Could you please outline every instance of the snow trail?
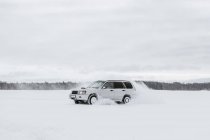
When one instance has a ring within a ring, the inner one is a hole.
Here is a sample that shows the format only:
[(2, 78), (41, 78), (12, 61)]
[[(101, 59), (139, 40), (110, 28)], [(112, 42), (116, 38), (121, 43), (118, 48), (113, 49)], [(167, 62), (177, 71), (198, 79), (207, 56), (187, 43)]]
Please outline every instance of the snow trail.
[(136, 89), (136, 97), (132, 100), (130, 104), (157, 104), (165, 102), (162, 100), (164, 99), (160, 97), (158, 93), (158, 92), (155, 91), (150, 89), (142, 82), (137, 83), (137, 82), (134, 81), (132, 82)]

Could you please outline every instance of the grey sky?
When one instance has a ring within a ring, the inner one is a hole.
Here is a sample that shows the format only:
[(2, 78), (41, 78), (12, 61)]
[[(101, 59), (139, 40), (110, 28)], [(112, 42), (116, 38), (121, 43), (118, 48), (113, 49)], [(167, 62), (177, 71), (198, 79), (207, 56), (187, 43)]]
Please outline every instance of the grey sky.
[(116, 78), (123, 77), (137, 79), (143, 79), (180, 80), (210, 77), (210, 0), (110, 0), (10, 0), (0, 0), (0, 80), (12, 81), (73, 80), (83, 80), (103, 78)]

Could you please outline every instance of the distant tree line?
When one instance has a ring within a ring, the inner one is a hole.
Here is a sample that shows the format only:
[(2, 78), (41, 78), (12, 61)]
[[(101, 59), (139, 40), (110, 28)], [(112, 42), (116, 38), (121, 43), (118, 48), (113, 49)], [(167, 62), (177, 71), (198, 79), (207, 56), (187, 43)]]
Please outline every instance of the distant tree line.
[(46, 82), (42, 83), (14, 83), (0, 82), (0, 90), (68, 90), (74, 88), (78, 86), (78, 83), (70, 82), (62, 82), (50, 83)]
[[(0, 80), (0, 90), (67, 90), (75, 88), (80, 86), (81, 84), (82, 83), (68, 82), (60, 82), (50, 83), (46, 82), (40, 83), (15, 83), (1, 82)], [(149, 88), (156, 90), (210, 90), (210, 83), (181, 83), (177, 82), (171, 83), (162, 82), (148, 81), (135, 81), (138, 83), (142, 83), (142, 82)]]
[[(210, 83), (181, 83), (177, 82), (169, 83), (161, 82), (147, 81), (143, 81), (144, 84), (149, 88), (157, 90), (210, 90)], [(139, 80), (138, 82), (140, 82)]]

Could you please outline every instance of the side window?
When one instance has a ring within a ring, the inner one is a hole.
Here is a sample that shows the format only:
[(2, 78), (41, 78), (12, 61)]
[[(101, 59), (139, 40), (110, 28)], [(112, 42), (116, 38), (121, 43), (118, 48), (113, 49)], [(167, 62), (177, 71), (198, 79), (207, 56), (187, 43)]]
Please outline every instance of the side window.
[(129, 82), (124, 82), (125, 85), (127, 89), (133, 89), (133, 87), (131, 83)]
[(113, 82), (108, 82), (102, 87), (105, 89), (113, 89), (114, 87), (114, 86)]
[(114, 88), (116, 89), (120, 89), (125, 88), (122, 82), (114, 82)]

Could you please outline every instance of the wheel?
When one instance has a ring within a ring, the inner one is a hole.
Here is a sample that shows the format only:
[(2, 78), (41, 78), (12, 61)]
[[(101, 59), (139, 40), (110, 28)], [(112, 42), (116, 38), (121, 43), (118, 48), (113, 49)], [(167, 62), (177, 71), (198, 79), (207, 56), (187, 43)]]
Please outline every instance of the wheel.
[(79, 101), (75, 100), (74, 99), (75, 104), (79, 104)]
[(129, 96), (125, 96), (122, 101), (125, 105), (126, 104), (129, 103), (131, 98)]
[(88, 99), (88, 104), (92, 104), (91, 105), (96, 103), (97, 101), (97, 97), (95, 96), (90, 96), (89, 101)]

